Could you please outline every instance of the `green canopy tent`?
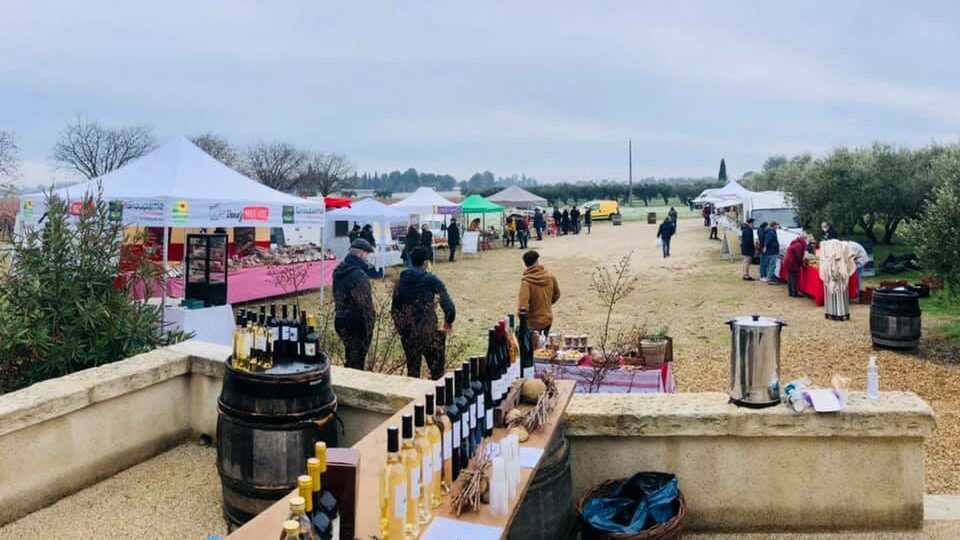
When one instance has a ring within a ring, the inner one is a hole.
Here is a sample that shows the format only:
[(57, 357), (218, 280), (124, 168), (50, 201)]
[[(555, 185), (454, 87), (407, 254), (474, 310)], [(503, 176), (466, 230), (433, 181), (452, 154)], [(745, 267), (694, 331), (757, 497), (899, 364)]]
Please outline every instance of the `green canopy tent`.
[[(501, 213), (505, 211), (505, 207), (489, 201), (477, 194), (472, 194), (461, 202), (462, 211), (465, 216), (473, 214), (480, 214), (482, 221), (482, 228), (485, 232), (485, 215), (488, 213)], [(464, 224), (465, 229), (470, 224), (467, 217)]]

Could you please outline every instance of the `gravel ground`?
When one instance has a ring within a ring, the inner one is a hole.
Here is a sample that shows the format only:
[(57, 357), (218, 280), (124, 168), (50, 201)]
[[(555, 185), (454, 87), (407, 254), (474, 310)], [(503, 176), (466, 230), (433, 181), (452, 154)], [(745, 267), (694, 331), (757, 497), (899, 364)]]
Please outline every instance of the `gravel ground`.
[(214, 448), (187, 443), (137, 465), (17, 521), (0, 528), (0, 540), (48, 539), (67, 540), (118, 540), (128, 538), (142, 540), (203, 540), (207, 534), (226, 534), (226, 526), (221, 513), (221, 490), (215, 462), (217, 452)]

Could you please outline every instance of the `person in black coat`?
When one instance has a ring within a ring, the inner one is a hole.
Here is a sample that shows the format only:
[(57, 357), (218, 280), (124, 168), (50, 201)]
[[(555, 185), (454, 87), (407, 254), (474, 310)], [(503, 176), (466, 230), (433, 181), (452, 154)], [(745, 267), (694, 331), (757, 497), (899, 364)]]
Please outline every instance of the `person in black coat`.
[(834, 228), (827, 222), (822, 222), (821, 227), (822, 233), (822, 241), (839, 239), (839, 236)]
[[(424, 269), (428, 254), (424, 247), (418, 247), (411, 254), (413, 268), (402, 272), (393, 294), (391, 314), (405, 353), (408, 377), (420, 377), (422, 358), (426, 359), (431, 378), (435, 380), (443, 376), (445, 371), (445, 340), (452, 332), (452, 326), (456, 316), (455, 306), (442, 281)], [(443, 330), (439, 329), (436, 311), (436, 300), (438, 296), (444, 316)]]
[(580, 230), (580, 213), (579, 208), (575, 207), (570, 211), (571, 227), (573, 234), (579, 234)]
[(555, 225), (557, 234), (561, 234), (562, 228), (562, 214), (559, 210), (559, 208), (555, 206), (552, 216), (554, 220)]
[(765, 274), (769, 284), (774, 285), (780, 282), (776, 272), (777, 261), (779, 260), (780, 247), (777, 232), (780, 224), (776, 221), (772, 221), (766, 230), (761, 240), (761, 246), (762, 252), (766, 257), (767, 268)]
[(362, 229), (358, 237), (368, 241), (372, 247), (376, 248), (376, 243), (373, 232), (371, 224), (366, 224)]
[(746, 222), (741, 224), (740, 231), (740, 249), (743, 260), (743, 275), (742, 279), (746, 281), (752, 281), (755, 279), (750, 276), (750, 265), (755, 254), (755, 246), (753, 225), (755, 221), (754, 218), (749, 218)]
[(674, 221), (667, 216), (658, 228), (657, 237), (661, 239), (661, 242), (663, 257), (666, 258), (670, 256), (670, 241), (676, 230)]
[(592, 211), (590, 208), (586, 208), (584, 215), (584, 224), (587, 230), (587, 234), (590, 234), (592, 225)]
[(546, 225), (543, 212), (542, 214), (539, 208), (535, 210), (533, 218), (533, 225), (536, 232), (538, 241), (542, 241), (542, 232), (546, 229)]
[(349, 241), (352, 242), (360, 237), (361, 231), (360, 225), (355, 223), (352, 229), (349, 231), (348, 236)]
[(416, 226), (410, 225), (408, 228), (404, 241), (404, 246), (401, 254), (407, 268), (411, 268), (410, 255), (414, 248), (418, 247), (420, 242), (420, 233)]
[(433, 264), (434, 260), (433, 235), (429, 228), (428, 224), (424, 223), (422, 226), (420, 237), (420, 247), (422, 247), (426, 250), (428, 255), (427, 259)]
[(562, 213), (561, 220), (561, 227), (564, 235), (569, 234), (570, 230), (571, 223), (570, 214), (566, 207)]
[(332, 289), (335, 305), (334, 329), (344, 344), (346, 367), (363, 370), (366, 356), (372, 340), (375, 317), (371, 286), (367, 272), (366, 257), (373, 251), (373, 247), (364, 239), (353, 240), (348, 254), (334, 271)]
[(461, 245), (461, 239), (460, 230), (455, 218), (451, 218), (450, 223), (447, 227), (447, 236), (449, 251), (449, 262), (454, 262), (457, 248)]

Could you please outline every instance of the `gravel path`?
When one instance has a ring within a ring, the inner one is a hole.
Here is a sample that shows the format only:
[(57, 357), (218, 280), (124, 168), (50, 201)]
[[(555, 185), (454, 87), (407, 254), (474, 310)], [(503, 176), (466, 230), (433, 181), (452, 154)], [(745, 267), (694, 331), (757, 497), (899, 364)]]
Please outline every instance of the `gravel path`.
[(203, 540), (207, 534), (226, 534), (226, 526), (221, 513), (221, 490), (215, 462), (217, 452), (214, 448), (187, 443), (128, 469), (39, 511), (0, 528), (0, 540), (48, 539), (67, 540), (119, 539), (156, 540)]

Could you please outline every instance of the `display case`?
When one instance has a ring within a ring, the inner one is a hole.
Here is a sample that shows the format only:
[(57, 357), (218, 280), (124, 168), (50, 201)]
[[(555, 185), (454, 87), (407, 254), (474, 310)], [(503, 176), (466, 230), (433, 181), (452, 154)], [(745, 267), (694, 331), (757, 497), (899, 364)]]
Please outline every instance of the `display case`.
[(184, 295), (186, 299), (202, 300), (205, 307), (224, 305), (227, 303), (228, 243), (226, 234), (188, 234), (186, 240), (184, 280), (185, 279)]

